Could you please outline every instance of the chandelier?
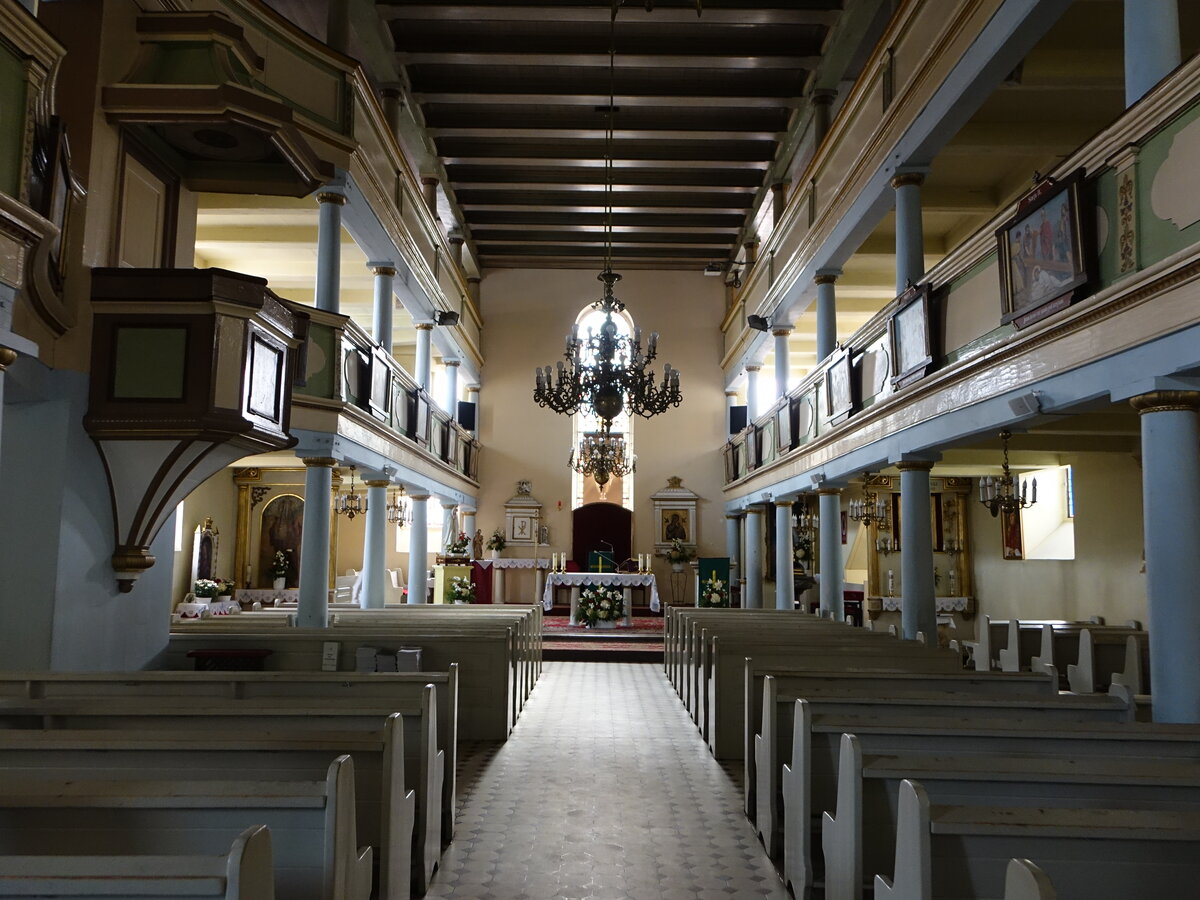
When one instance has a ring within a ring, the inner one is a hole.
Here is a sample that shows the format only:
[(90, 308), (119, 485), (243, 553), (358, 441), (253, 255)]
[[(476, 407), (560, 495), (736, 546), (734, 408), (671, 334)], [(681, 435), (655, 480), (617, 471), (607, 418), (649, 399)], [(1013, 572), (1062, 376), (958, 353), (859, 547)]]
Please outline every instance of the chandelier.
[(408, 523), (408, 509), (403, 485), (401, 485), (398, 493), (393, 492), (389, 494), (386, 509), (387, 522), (402, 527)]
[(802, 505), (797, 506), (799, 511), (795, 513), (795, 525), (797, 535), (803, 539), (812, 540), (819, 526), (819, 515), (812, 512), (807, 494), (802, 501)]
[(336, 514), (345, 516), (351, 520), (357, 516), (366, 512), (368, 507), (367, 499), (356, 492), (355, 479), (356, 466), (350, 465), (351, 476), (350, 485), (346, 492), (339, 492), (336, 499), (335, 508)]
[(886, 496), (869, 490), (872, 476), (868, 473), (864, 473), (863, 482), (863, 495), (861, 499), (854, 499), (849, 502), (849, 517), (855, 521), (869, 527), (873, 525), (880, 530), (888, 529), (889, 515), (888, 503)]
[(605, 433), (623, 411), (649, 418), (681, 403), (678, 371), (668, 363), (664, 364), (661, 381), (657, 381), (652, 365), (656, 357), (658, 334), (652, 332), (643, 350), (640, 328), (632, 337), (620, 334), (613, 316), (624, 311), (625, 305), (614, 296), (614, 286), (621, 276), (612, 271), (613, 117), (615, 110), (615, 21), (619, 3), (614, 3), (610, 26), (609, 66), (610, 96), (606, 112), (605, 151), (605, 212), (603, 269), (597, 277), (603, 285), (601, 298), (591, 308), (606, 314), (598, 335), (589, 328), (587, 338), (581, 338), (575, 325), (566, 339), (565, 360), (536, 370), (535, 402), (558, 413), (571, 415), (590, 408), (598, 418)]
[(582, 436), (578, 450), (572, 449), (569, 456), (568, 466), (579, 474), (592, 476), (600, 490), (602, 499), (606, 494), (608, 483), (611, 477), (621, 477), (636, 471), (636, 456), (630, 455), (624, 437), (605, 431), (588, 433)]
[[(1018, 476), (1010, 473), (1008, 450), (1008, 442), (1012, 434), (1006, 429), (999, 432), (1002, 443), (1003, 453), (1002, 474), (998, 476), (984, 476), (979, 479), (979, 500), (991, 513), (994, 518), (1002, 511), (1009, 514), (1028, 508), (1037, 502), (1037, 483), (1035, 479), (1021, 483)], [(1028, 491), (1032, 481), (1032, 494)]]

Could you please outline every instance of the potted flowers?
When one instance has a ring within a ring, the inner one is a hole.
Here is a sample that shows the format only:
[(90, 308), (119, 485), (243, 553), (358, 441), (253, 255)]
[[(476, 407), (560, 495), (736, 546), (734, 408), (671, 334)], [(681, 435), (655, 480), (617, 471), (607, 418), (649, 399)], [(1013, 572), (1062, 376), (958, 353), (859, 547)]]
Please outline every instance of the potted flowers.
[(593, 586), (584, 589), (581, 593), (577, 609), (577, 621), (582, 626), (596, 628), (616, 628), (616, 620), (623, 617), (623, 609), (624, 597), (622, 591), (614, 587)]
[(290, 570), (291, 566), (290, 554), (292, 550), (276, 550), (269, 568), (271, 574), (273, 578), (273, 588), (276, 590), (283, 590), (286, 586), (286, 580)]
[(462, 576), (453, 576), (450, 585), (449, 596), (452, 601), (457, 604), (466, 604), (473, 603), (475, 599), (475, 586), (468, 577)]
[(506, 545), (506, 540), (503, 532), (498, 526), (488, 540), (486, 546), (491, 552), (492, 559), (498, 559), (500, 551), (504, 549)]
[(212, 579), (198, 579), (194, 582), (193, 589), (193, 593), (197, 599), (205, 599), (212, 600), (219, 596), (222, 586), (222, 582)]
[(726, 608), (730, 606), (728, 584), (724, 581), (719, 579), (715, 571), (710, 574), (709, 579), (701, 584), (698, 606), (708, 608)]
[(695, 552), (692, 547), (685, 545), (681, 539), (676, 538), (671, 543), (670, 547), (666, 550), (665, 555), (666, 559), (671, 563), (672, 570), (676, 572), (682, 572), (686, 563), (690, 562), (695, 556)]

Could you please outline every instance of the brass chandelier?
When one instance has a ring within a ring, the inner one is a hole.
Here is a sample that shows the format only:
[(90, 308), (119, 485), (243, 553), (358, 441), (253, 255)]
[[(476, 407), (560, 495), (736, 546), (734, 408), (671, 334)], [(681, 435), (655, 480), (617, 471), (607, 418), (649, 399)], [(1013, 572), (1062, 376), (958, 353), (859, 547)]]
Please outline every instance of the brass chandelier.
[(849, 517), (853, 520), (859, 522), (868, 527), (875, 525), (878, 530), (887, 530), (889, 522), (889, 512), (887, 498), (881, 494), (877, 494), (869, 489), (871, 476), (869, 472), (863, 475), (863, 495), (861, 499), (854, 499), (849, 502)]
[(386, 505), (386, 516), (389, 523), (403, 528), (409, 522), (409, 512), (405, 494), (404, 486), (400, 485), (398, 493), (391, 492)]
[(636, 471), (636, 455), (630, 455), (624, 436), (603, 431), (584, 434), (580, 441), (578, 453), (573, 447), (569, 455), (568, 466), (575, 471), (585, 476), (590, 475), (598, 485), (602, 497), (606, 495), (608, 483), (612, 477), (622, 477)]
[(355, 482), (356, 466), (350, 465), (350, 484), (347, 490), (337, 494), (335, 505), (335, 512), (339, 515), (344, 515), (351, 520), (357, 516), (367, 512), (368, 506), (367, 498), (357, 493)]
[(632, 337), (620, 334), (613, 315), (624, 311), (625, 305), (614, 296), (614, 286), (621, 276), (612, 270), (613, 121), (615, 106), (615, 21), (619, 2), (614, 2), (610, 27), (610, 101), (606, 110), (605, 152), (605, 248), (602, 272), (597, 276), (603, 285), (601, 298), (591, 308), (606, 314), (598, 335), (589, 330), (586, 338), (581, 337), (575, 325), (566, 339), (565, 360), (536, 370), (535, 403), (561, 414), (573, 415), (582, 410), (592, 410), (599, 419), (603, 433), (608, 433), (614, 421), (623, 411), (649, 418), (681, 403), (679, 372), (668, 363), (664, 364), (661, 381), (657, 381), (651, 366), (656, 357), (658, 334), (652, 332), (643, 350), (640, 328)]
[[(1031, 507), (1037, 502), (1037, 482), (1035, 478), (1022, 484), (1018, 476), (1011, 473), (1009, 465), (1008, 442), (1012, 433), (1006, 429), (999, 433), (1002, 443), (1003, 453), (1002, 474), (998, 476), (984, 476), (979, 479), (979, 500), (991, 513), (994, 518), (1002, 511), (1009, 514)], [(1032, 493), (1028, 490), (1032, 482)]]

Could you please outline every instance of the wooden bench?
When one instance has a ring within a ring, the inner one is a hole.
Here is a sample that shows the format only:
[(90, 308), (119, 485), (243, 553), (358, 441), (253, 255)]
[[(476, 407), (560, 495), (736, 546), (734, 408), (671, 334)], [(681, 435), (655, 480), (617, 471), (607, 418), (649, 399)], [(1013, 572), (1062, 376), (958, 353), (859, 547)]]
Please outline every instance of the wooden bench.
[[(838, 741), (846, 723), (885, 723), (900, 731), (928, 732), (925, 745), (932, 754), (940, 745), (942, 732), (957, 729), (976, 729), (987, 736), (975, 740), (994, 747), (994, 735), (1006, 733), (1023, 737), (1066, 727), (1110, 726), (1116, 732), (1120, 724), (1129, 722), (1130, 708), (1110, 697), (1068, 695), (1061, 698), (986, 697), (960, 698), (935, 693), (885, 697), (819, 696), (812, 692), (807, 699), (779, 698), (772, 677), (764, 679), (763, 721), (761, 747), (775, 747), (777, 758), (791, 761), (781, 767), (783, 876), (797, 894), (810, 888), (815, 878), (812, 813), (836, 807), (837, 791)], [(814, 753), (813, 717), (820, 715), (827, 731), (835, 731), (833, 752)], [(790, 731), (790, 748), (785, 742)]]
[[(0, 673), (0, 711), (4, 710), (4, 700), (93, 700), (95, 706), (115, 698), (156, 699), (174, 698), (181, 704), (215, 700), (258, 702), (268, 699), (302, 702), (306, 708), (318, 699), (329, 698), (332, 711), (368, 702), (382, 714), (407, 709), (407, 715), (420, 715), (427, 686), (433, 686), (436, 717), (434, 739), (437, 750), (444, 753), (441, 826), (444, 846), (452, 840), (456, 805), (456, 783), (459, 706), (459, 666), (452, 663), (445, 672), (391, 673), (281, 672), (201, 672), (156, 670), (126, 673)], [(281, 718), (273, 717), (273, 724), (282, 724)]]
[[(0, 701), (0, 728), (50, 728), (41, 734), (51, 737), (56, 729), (97, 729), (111, 733), (114, 729), (154, 730), (170, 734), (198, 729), (259, 735), (271, 745), (286, 747), (289, 742), (303, 741), (313, 732), (355, 732), (369, 736), (385, 733), (377, 753), (362, 763), (371, 766), (369, 784), (377, 793), (367, 801), (376, 814), (363, 813), (364, 826), (378, 823), (377, 828), (404, 827), (403, 790), (405, 784), (415, 789), (412, 842), (391, 840), (380, 856), (381, 876), (394, 891), (404, 884), (402, 872), (411, 856), (411, 880), (418, 893), (423, 893), (439, 862), (442, 848), (452, 837), (454, 807), (446, 823), (445, 804), (454, 795), (444, 789), (445, 781), (454, 776), (437, 741), (437, 711), (433, 686), (424, 687), (419, 701), (408, 706), (393, 700), (360, 699), (353, 705), (316, 704), (312, 701), (272, 697), (259, 700), (222, 700), (211, 698), (184, 704), (167, 697), (145, 702), (129, 698), (109, 698), (102, 706), (91, 698)], [(387, 729), (398, 713), (405, 733), (403, 741), (388, 740)]]
[(1079, 633), (1077, 663), (1067, 665), (1067, 678), (1071, 690), (1078, 693), (1091, 693), (1097, 691), (1107, 691), (1114, 681), (1127, 687), (1135, 694), (1151, 694), (1148, 632), (1120, 630), (1101, 631), (1093, 634), (1092, 629), (1084, 628)]
[(276, 895), (288, 898), (334, 900), (370, 900), (372, 848), (358, 846), (355, 821), (353, 761), (345, 754), (332, 762), (322, 780), (262, 780), (188, 781), (184, 772), (167, 781), (130, 772), (130, 777), (114, 778), (110, 772), (98, 777), (85, 769), (43, 778), (34, 770), (8, 769), (0, 772), (0, 854), (21, 856), (47, 854), (76, 855), (82, 850), (100, 854), (180, 855), (221, 853), (251, 824), (264, 824), (271, 829)]
[(861, 900), (863, 873), (887, 871), (896, 853), (894, 826), (901, 782), (906, 779), (920, 780), (932, 803), (964, 806), (1108, 808), (1200, 811), (1200, 760), (1048, 754), (863, 755), (858, 739), (850, 733), (841, 737), (836, 814), (823, 813), (822, 836), (825, 860), (825, 890), (828, 900)]
[[(772, 856), (779, 856), (781, 794), (779, 780), (783, 761), (790, 757), (792, 734), (786, 726), (790, 705), (799, 697), (821, 697), (843, 693), (884, 695), (897, 691), (904, 694), (937, 692), (952, 700), (980, 697), (1050, 698), (1058, 696), (1051, 676), (1042, 673), (908, 672), (882, 673), (862, 670), (830, 671), (763, 666), (750, 657), (745, 660), (746, 723), (760, 723), (758, 733), (747, 726), (744, 781), (746, 815), (756, 823), (756, 829)], [(784, 728), (778, 725), (780, 709), (764, 717), (765, 704), (783, 704)]]
[(1175, 897), (1189, 895), (1200, 874), (1200, 811), (1057, 808), (1012, 808), (932, 805), (921, 783), (905, 779), (900, 789), (894, 876), (875, 875), (874, 895), (877, 900), (926, 900), (931, 897), (992, 897), (1001, 894), (1009, 858), (1031, 856), (1064, 897), (1086, 897), (1090, 900), (1126, 900), (1133, 897)]
[(133, 855), (91, 856), (43, 855), (0, 857), (0, 896), (41, 898), (45, 900), (75, 900), (88, 897), (172, 898), (177, 897), (212, 898), (219, 900), (274, 900), (274, 876), (269, 828), (252, 825), (235, 838), (228, 853), (220, 855), (139, 856)]
[(189, 669), (186, 652), (196, 647), (264, 647), (273, 651), (267, 662), (268, 672), (320, 672), (325, 643), (337, 644), (339, 659), (352, 660), (359, 647), (419, 647), (422, 651), (422, 667), (432, 672), (446, 672), (452, 664), (458, 664), (459, 716), (458, 737), (469, 740), (506, 740), (523, 705), (512, 628), (497, 623), (489, 628), (440, 628), (432, 621), (423, 626), (363, 628), (295, 628), (272, 632), (230, 632), (222, 634), (172, 631), (162, 663), (167, 670)]

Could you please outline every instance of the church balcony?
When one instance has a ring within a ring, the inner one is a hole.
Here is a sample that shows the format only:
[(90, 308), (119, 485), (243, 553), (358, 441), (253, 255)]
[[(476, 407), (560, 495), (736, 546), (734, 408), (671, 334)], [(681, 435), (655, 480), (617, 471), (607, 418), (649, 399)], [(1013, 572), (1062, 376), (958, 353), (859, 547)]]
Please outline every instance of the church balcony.
[(1024, 306), (1013, 289), (1018, 257), (1011, 250), (1013, 228), (1040, 214), (1039, 201), (1007, 207), (950, 252), (920, 280), (928, 290), (927, 317), (917, 334), (928, 341), (928, 360), (914, 372), (895, 361), (910, 358), (897, 317), (910, 301), (902, 296), (878, 312), (788, 394), (724, 445), (726, 496), (732, 503), (774, 490), (811, 489), (815, 477), (844, 478), (906, 454), (939, 449), (1037, 414), (1059, 411), (1103, 397), (1129, 396), (1127, 387), (1149, 379), (1190, 373), (1200, 368), (1200, 305), (1195, 301), (1200, 280), (1200, 189), (1189, 176), (1200, 153), (1200, 58), (1192, 58), (1103, 131), (1071, 153), (1049, 175), (1064, 184), (1079, 173), (1078, 203), (1070, 208), (1079, 221), (1079, 251), (1087, 279), (1080, 287), (1046, 294), (1046, 301)]
[(352, 320), (340, 315), (304, 307), (311, 318), (304, 380), (294, 389), (292, 427), (310, 432), (337, 436), (437, 482), (470, 493), (476, 491), (480, 443), (447, 412), (441, 409), (397, 361)]

